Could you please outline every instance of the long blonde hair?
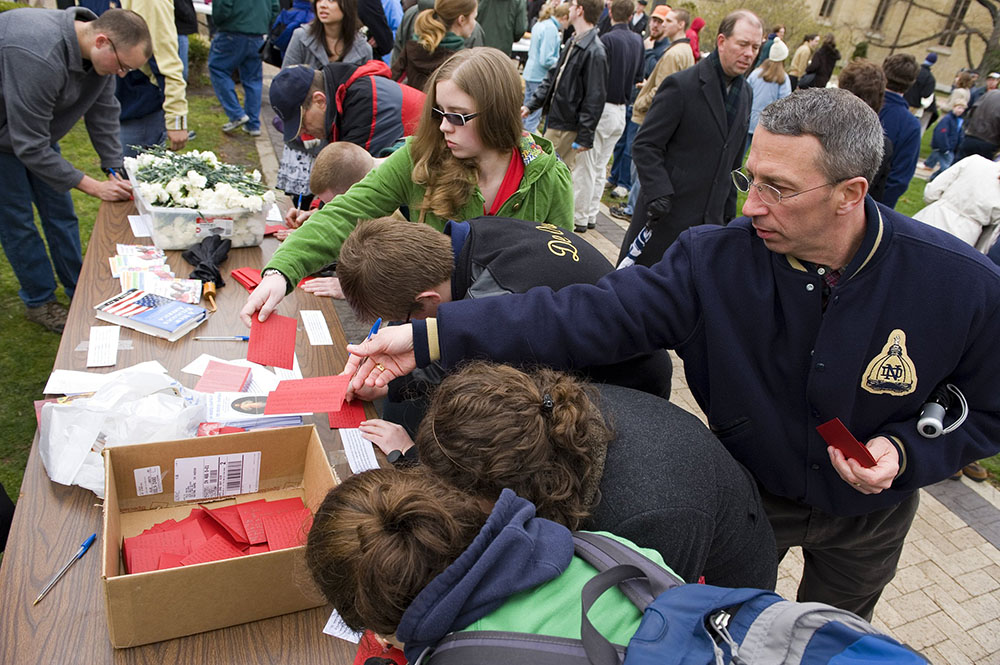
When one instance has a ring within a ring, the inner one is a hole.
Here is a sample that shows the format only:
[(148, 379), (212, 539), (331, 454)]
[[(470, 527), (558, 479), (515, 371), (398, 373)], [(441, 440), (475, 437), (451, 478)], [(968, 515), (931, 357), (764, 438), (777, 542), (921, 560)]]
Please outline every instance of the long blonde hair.
[(477, 0), (435, 0), (434, 8), (422, 11), (418, 14), (414, 26), (414, 31), (420, 44), (429, 52), (433, 53), (445, 36), (447, 32), (459, 17), (471, 15), (477, 7)]
[(518, 145), (522, 131), (520, 108), (523, 95), (520, 78), (511, 59), (497, 49), (489, 47), (477, 47), (460, 51), (443, 63), (430, 77), (425, 87), (426, 97), (420, 123), (409, 148), (413, 161), (412, 181), (426, 188), (420, 207), (420, 222), (430, 212), (445, 220), (454, 218), (459, 209), (468, 202), (478, 181), (477, 165), (474, 159), (458, 159), (449, 150), (432, 111), (436, 106), (436, 83), (449, 80), (474, 100), (478, 115), (474, 121), (477, 134), (485, 150), (510, 151)]
[(785, 83), (786, 75), (783, 62), (767, 59), (760, 65), (761, 75), (761, 79), (767, 82), (776, 83), (780, 85)]

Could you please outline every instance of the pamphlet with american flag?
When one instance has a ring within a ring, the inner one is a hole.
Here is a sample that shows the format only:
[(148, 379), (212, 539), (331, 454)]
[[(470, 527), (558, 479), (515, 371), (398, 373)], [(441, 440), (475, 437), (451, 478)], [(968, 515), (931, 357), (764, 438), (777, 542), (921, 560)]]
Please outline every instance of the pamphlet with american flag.
[(126, 327), (151, 335), (175, 341), (195, 328), (207, 318), (207, 310), (199, 306), (178, 301), (164, 296), (133, 288), (95, 306), (95, 314), (98, 319)]

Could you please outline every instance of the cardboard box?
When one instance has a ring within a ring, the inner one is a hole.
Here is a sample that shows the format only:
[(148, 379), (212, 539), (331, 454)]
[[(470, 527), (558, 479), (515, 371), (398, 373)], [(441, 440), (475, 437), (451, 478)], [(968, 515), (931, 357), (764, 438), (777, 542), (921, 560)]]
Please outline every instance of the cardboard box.
[[(304, 546), (201, 564), (135, 574), (125, 574), (121, 553), (123, 540), (169, 518), (183, 520), (199, 502), (174, 502), (174, 459), (260, 451), (259, 492), (203, 503), (211, 508), (256, 500), (301, 497), (306, 507), (314, 512), (330, 490), (339, 482), (313, 425), (163, 442), (105, 448), (106, 497), (104, 507), (102, 546), (102, 576), (111, 644), (118, 648), (136, 646), (313, 608), (326, 603), (314, 585), (304, 563)], [(159, 466), (162, 477), (162, 493), (138, 497), (134, 470)]]

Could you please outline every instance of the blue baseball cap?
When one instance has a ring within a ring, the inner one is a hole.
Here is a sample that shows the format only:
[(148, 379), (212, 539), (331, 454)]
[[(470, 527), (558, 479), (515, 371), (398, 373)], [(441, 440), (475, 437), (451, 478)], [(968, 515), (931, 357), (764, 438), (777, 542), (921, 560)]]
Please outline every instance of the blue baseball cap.
[(301, 110), (313, 82), (315, 70), (311, 67), (304, 65), (297, 65), (281, 70), (271, 81), (269, 92), (269, 101), (275, 113), (283, 122), (283, 137), (285, 142), (291, 141), (298, 137), (301, 131)]

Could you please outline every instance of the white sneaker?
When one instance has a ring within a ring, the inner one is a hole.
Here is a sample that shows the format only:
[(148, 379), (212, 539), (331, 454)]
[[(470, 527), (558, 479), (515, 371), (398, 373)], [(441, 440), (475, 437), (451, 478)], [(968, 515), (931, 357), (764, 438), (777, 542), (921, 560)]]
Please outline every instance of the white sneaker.
[(617, 186), (612, 190), (610, 194), (612, 198), (621, 199), (629, 197), (629, 189), (622, 186)]
[(240, 118), (236, 120), (225, 123), (222, 127), (222, 132), (228, 133), (234, 131), (242, 126), (249, 121), (249, 117), (245, 115)]

